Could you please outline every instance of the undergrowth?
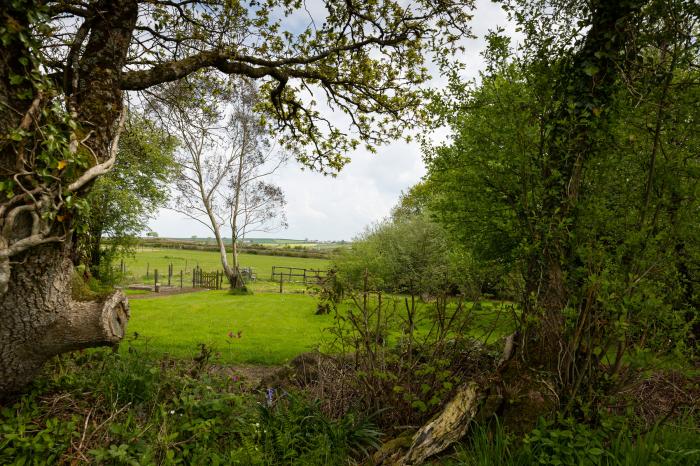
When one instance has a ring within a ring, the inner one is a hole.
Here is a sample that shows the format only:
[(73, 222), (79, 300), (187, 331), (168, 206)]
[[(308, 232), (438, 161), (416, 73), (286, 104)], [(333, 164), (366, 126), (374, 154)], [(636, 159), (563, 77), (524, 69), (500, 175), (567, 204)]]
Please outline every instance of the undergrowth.
[(0, 465), (97, 464), (117, 465), (228, 464), (259, 465), (296, 464), (349, 464), (358, 461), (378, 444), (379, 433), (368, 419), (351, 414), (336, 420), (326, 417), (315, 402), (299, 394), (258, 392), (244, 385), (237, 375), (213, 370), (206, 357), (189, 360), (155, 359), (135, 350), (118, 353), (108, 349), (74, 353), (55, 359), (26, 395), (0, 405)]
[(553, 422), (541, 419), (537, 427), (523, 438), (519, 439), (508, 433), (502, 424), (496, 419), (489, 424), (474, 425), (466, 441), (457, 447), (450, 466), (522, 466), (538, 464), (559, 465), (641, 466), (650, 465), (700, 465), (700, 433), (697, 416), (687, 415), (670, 422), (656, 425), (648, 430), (637, 430), (624, 417), (613, 417), (603, 420), (595, 429), (566, 417)]

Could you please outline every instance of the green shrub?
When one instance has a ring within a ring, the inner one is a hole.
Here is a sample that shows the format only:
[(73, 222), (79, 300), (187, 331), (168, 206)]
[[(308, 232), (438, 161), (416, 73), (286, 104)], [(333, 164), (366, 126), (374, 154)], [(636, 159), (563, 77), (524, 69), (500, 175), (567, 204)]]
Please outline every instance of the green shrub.
[[(269, 464), (300, 464), (317, 465), (346, 463), (347, 456), (366, 457), (371, 449), (378, 448), (380, 433), (367, 418), (361, 418), (351, 414), (347, 414), (337, 421), (331, 420), (322, 413), (318, 402), (309, 402), (298, 396), (287, 394), (270, 405), (260, 405), (260, 420), (258, 432)], [(272, 399), (271, 393), (268, 402)]]
[(321, 413), (318, 402), (309, 402), (300, 397), (285, 396), (261, 408), (259, 395), (242, 386), (237, 376), (195, 360), (154, 359), (151, 354), (133, 349), (119, 354), (107, 349), (77, 352), (55, 359), (26, 395), (0, 410), (0, 464), (32, 465), (85, 463), (110, 465), (193, 464), (229, 465), (315, 464), (345, 464), (350, 456), (363, 457), (378, 444), (379, 433), (369, 421), (350, 415), (334, 421)]
[(632, 438), (627, 430), (621, 430), (618, 435), (613, 438), (610, 447), (611, 456), (616, 460), (608, 464), (624, 466), (651, 465), (695, 465), (700, 464), (700, 431), (696, 419), (689, 417), (680, 420), (673, 424), (655, 426), (649, 431)]
[(572, 418), (565, 418), (556, 422), (540, 419), (538, 427), (529, 433), (524, 440), (524, 452), (531, 457), (535, 464), (566, 465), (572, 464), (581, 465), (593, 465), (604, 464), (604, 460), (608, 460), (613, 456), (605, 449), (605, 442), (612, 432), (612, 423), (604, 420), (598, 429), (591, 429), (588, 425), (578, 422)]
[(518, 450), (515, 439), (508, 434), (499, 420), (495, 418), (491, 424), (473, 424), (465, 444), (457, 447), (455, 458), (457, 464), (468, 466), (512, 466), (529, 464), (523, 458), (519, 459), (513, 452)]
[(0, 410), (0, 464), (9, 465), (19, 464), (28, 465), (49, 465), (56, 464), (77, 434), (76, 429), (78, 418), (74, 415), (66, 419), (46, 415), (42, 410), (33, 396), (28, 396), (11, 405)]

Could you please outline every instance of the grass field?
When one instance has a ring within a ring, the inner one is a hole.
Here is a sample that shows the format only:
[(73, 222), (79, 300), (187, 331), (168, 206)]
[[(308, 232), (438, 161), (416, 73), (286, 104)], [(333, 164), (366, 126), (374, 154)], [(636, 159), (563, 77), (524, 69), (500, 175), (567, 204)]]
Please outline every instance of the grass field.
[[(175, 277), (179, 277), (181, 269), (186, 277), (191, 277), (192, 269), (197, 265), (207, 272), (211, 272), (222, 269), (219, 253), (214, 251), (206, 251), (171, 249), (143, 249), (139, 248), (134, 256), (125, 258), (124, 262), (131, 281), (141, 281), (145, 280), (147, 268), (152, 279), (155, 268), (159, 271), (159, 277), (167, 276), (168, 265), (173, 263)], [(250, 254), (240, 254), (241, 267), (252, 267), (259, 280), (270, 280), (272, 266), (296, 267), (310, 269), (326, 269), (330, 261), (323, 259), (277, 256)], [(185, 287), (189, 281), (185, 279)], [(119, 265), (118, 260), (115, 265)]]
[[(315, 315), (317, 299), (313, 295), (297, 293), (284, 294), (263, 292), (244, 296), (234, 296), (225, 291), (202, 291), (184, 294), (131, 300), (132, 315), (128, 328), (128, 335), (133, 336), (136, 331), (139, 336), (132, 344), (149, 349), (157, 354), (166, 353), (179, 358), (190, 358), (196, 356), (202, 343), (213, 349), (221, 363), (275, 365), (284, 364), (299, 354), (319, 347), (327, 349), (326, 345), (331, 336), (323, 330), (334, 326), (334, 317), (330, 315)], [(510, 322), (494, 320), (498, 314), (490, 303), (473, 315), (474, 319), (468, 333), (476, 338), (492, 342), (511, 331)], [(393, 321), (392, 341), (400, 335), (401, 318), (397, 314)], [(418, 335), (427, 331), (430, 324), (427, 320), (420, 319), (416, 322)], [(343, 314), (350, 304), (345, 303), (340, 309)], [(241, 338), (227, 336), (231, 332), (236, 336), (241, 330)], [(425, 306), (420, 305), (421, 313)]]
[[(204, 291), (158, 298), (131, 300), (131, 319), (128, 326), (128, 335), (132, 337), (135, 331), (140, 335), (132, 344), (143, 345), (156, 352), (166, 352), (176, 357), (193, 357), (199, 352), (198, 345), (203, 343), (220, 353), (221, 362), (272, 365), (282, 364), (299, 354), (313, 349), (320, 341), (322, 330), (332, 324), (333, 316), (315, 316), (316, 299), (310, 295), (261, 293), (250, 296), (232, 296), (226, 291)], [(241, 330), (241, 338), (229, 338), (228, 332), (235, 334)]]
[[(284, 294), (279, 293), (279, 284), (269, 281), (272, 265), (316, 269), (326, 269), (330, 261), (320, 259), (241, 254), (241, 262), (243, 267), (253, 267), (259, 280), (249, 283), (254, 295), (234, 296), (225, 291), (206, 291), (157, 297), (144, 297), (148, 292), (127, 289), (128, 294), (138, 299), (131, 300), (132, 316), (128, 329), (129, 335), (140, 335), (131, 344), (148, 348), (157, 353), (168, 353), (174, 357), (189, 358), (198, 355), (200, 343), (212, 348), (222, 363), (276, 365), (285, 363), (299, 354), (310, 350), (322, 344), (325, 329), (334, 325), (333, 315), (315, 316), (317, 300), (315, 296), (303, 293), (307, 288), (302, 284), (284, 283)], [(154, 270), (158, 268), (161, 278), (167, 274), (168, 265), (172, 263), (175, 271), (174, 285), (179, 284), (179, 270), (185, 271), (184, 286), (191, 284), (191, 269), (197, 265), (206, 271), (221, 270), (220, 259), (217, 252), (173, 249), (138, 249), (134, 257), (124, 259), (131, 281), (145, 281), (147, 266), (152, 280)], [(512, 327), (507, 323), (497, 322), (492, 303), (484, 303), (483, 310), (472, 315), (475, 319), (469, 331), (472, 336), (493, 342)], [(401, 320), (397, 315), (393, 333), (399, 331)], [(396, 297), (399, 312), (403, 307), (403, 298)], [(236, 335), (239, 330), (242, 338), (229, 338), (228, 333)], [(419, 333), (428, 329), (417, 328)], [(168, 282), (164, 277), (160, 283)], [(349, 306), (349, 302), (340, 308)]]

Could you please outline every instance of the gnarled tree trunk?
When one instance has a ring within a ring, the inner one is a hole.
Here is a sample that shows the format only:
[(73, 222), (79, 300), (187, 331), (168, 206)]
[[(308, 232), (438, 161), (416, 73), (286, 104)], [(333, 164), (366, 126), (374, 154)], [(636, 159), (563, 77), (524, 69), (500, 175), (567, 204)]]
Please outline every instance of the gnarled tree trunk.
[[(136, 0), (101, 0), (96, 5), (97, 16), (87, 18), (76, 34), (76, 40), (66, 61), (63, 79), (54, 76), (58, 89), (46, 91), (28, 78), (16, 83), (16, 76), (28, 76), (35, 51), (28, 40), (32, 17), (37, 7), (31, 2), (0, 5), (0, 15), (16, 34), (0, 44), (0, 132), (4, 136), (20, 130), (28, 139), (15, 143), (8, 139), (0, 141), (0, 181), (14, 181), (15, 196), (0, 203), (0, 397), (18, 391), (33, 379), (45, 361), (56, 354), (85, 347), (114, 344), (123, 337), (130, 312), (126, 297), (118, 291), (100, 302), (76, 302), (71, 297), (73, 216), (75, 212), (66, 198), (83, 195), (94, 179), (108, 170), (114, 161), (118, 137), (123, 121), (123, 96), (119, 83), (138, 13)], [(88, 155), (89, 166), (74, 175), (64, 175), (63, 169), (69, 162), (62, 147), (41, 155), (63, 163), (39, 165), (34, 151), (44, 150), (41, 127), (47, 125), (64, 130), (70, 135), (69, 152), (77, 158), (81, 152)], [(60, 99), (76, 125), (68, 129), (42, 111)], [(52, 170), (51, 178), (41, 173)]]
[(68, 351), (94, 346), (115, 344), (123, 337), (129, 316), (129, 306), (126, 298), (119, 290), (100, 302), (78, 302), (71, 298), (71, 276), (73, 269), (67, 245), (60, 243), (43, 245), (22, 255), (12, 267), (9, 290), (0, 298), (0, 395), (18, 391), (33, 379), (45, 361), (55, 355)]

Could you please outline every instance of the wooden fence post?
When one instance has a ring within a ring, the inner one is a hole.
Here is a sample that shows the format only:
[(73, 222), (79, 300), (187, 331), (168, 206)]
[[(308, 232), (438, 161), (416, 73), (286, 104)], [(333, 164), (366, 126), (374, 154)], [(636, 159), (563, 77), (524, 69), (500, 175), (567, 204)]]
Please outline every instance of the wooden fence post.
[(219, 272), (220, 271), (216, 270), (215, 281), (215, 289), (219, 290)]
[(146, 279), (149, 279), (149, 268), (150, 264), (148, 262), (147, 264)]
[(155, 292), (159, 292), (158, 274), (158, 270), (156, 269), (154, 269), (154, 290)]
[(181, 268), (180, 273), (180, 287), (182, 290), (183, 286), (183, 271)]
[(283, 293), (283, 274), (280, 273), (280, 283), (279, 281), (280, 289), (279, 293)]
[(194, 289), (196, 286), (196, 279), (195, 270), (197, 269), (193, 269), (192, 272), (192, 285)]

